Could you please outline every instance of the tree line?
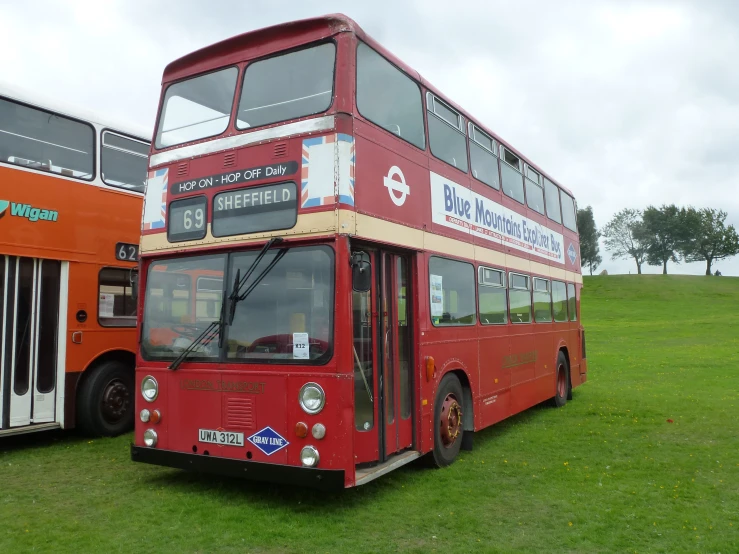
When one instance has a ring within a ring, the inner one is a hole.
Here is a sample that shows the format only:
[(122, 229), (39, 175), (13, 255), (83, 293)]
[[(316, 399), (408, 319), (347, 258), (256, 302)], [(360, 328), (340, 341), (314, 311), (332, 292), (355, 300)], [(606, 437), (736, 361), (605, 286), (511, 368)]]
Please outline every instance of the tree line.
[(737, 255), (739, 251), (739, 237), (733, 225), (726, 225), (727, 212), (711, 208), (698, 209), (691, 207), (684, 208), (672, 204), (659, 207), (650, 206), (643, 210), (626, 208), (620, 211), (600, 230), (596, 227), (591, 206), (578, 210), (577, 221), (580, 238), (581, 267), (588, 267), (591, 275), (602, 262), (598, 240), (603, 236), (605, 246), (614, 259), (633, 259), (637, 268), (637, 274), (642, 274), (642, 265), (662, 266), (662, 273), (667, 274), (667, 263), (694, 262), (704, 261), (706, 265), (706, 275), (711, 275), (712, 265), (717, 261)]

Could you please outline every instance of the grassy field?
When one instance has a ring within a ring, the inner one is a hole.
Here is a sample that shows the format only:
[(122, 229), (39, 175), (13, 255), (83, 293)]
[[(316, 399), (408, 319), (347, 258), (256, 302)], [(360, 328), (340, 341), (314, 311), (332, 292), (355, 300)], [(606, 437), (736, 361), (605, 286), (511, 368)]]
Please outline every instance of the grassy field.
[(129, 437), (89, 441), (70, 434), (39, 435), (0, 441), (0, 552), (464, 552), (738, 552), (739, 543), (739, 278), (651, 276), (586, 277), (582, 308), (587, 335), (590, 382), (574, 391), (574, 399), (562, 411), (540, 406), (476, 435), (475, 448), (447, 470), (429, 470), (412, 464), (362, 488), (331, 494), (201, 476), (129, 462)]

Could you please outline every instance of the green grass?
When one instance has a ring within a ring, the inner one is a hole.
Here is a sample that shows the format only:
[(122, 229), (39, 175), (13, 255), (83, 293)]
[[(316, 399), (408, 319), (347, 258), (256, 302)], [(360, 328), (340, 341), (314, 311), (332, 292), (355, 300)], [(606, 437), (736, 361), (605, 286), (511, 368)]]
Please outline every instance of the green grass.
[(446, 470), (428, 470), (412, 464), (364, 487), (332, 494), (202, 476), (132, 463), (127, 456), (130, 437), (90, 441), (62, 433), (0, 441), (0, 552), (406, 552), (734, 552), (739, 551), (739, 309), (739, 279), (666, 276), (608, 276), (586, 278), (582, 308), (587, 335), (590, 382), (574, 391), (574, 400), (561, 410), (540, 406), (476, 435), (474, 452), (464, 452), (458, 462)]

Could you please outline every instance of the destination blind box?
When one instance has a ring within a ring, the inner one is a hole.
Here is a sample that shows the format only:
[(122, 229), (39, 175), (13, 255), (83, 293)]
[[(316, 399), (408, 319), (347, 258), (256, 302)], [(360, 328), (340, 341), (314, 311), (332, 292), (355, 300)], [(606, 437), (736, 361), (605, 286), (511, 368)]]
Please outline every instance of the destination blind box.
[(212, 234), (216, 237), (230, 236), (234, 235), (287, 229), (291, 228), (297, 223), (297, 188), (294, 182), (283, 183), (232, 190), (217, 194), (214, 198), (213, 209)]

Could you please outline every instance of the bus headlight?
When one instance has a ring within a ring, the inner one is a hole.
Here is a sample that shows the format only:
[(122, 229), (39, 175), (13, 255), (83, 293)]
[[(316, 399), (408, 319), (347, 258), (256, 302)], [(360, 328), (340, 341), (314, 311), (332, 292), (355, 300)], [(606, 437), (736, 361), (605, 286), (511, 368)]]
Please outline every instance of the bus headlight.
[(145, 423), (149, 422), (150, 418), (150, 411), (147, 409), (142, 409), (140, 413), (140, 420)]
[(149, 402), (153, 402), (157, 398), (158, 394), (158, 384), (155, 378), (151, 376), (147, 376), (142, 380), (141, 387), (141, 393), (145, 400)]
[(144, 444), (148, 447), (152, 447), (156, 446), (158, 437), (156, 432), (152, 429), (147, 429), (144, 433)]
[(312, 446), (305, 446), (300, 453), (301, 462), (303, 466), (310, 467), (314, 467), (318, 465), (319, 461), (319, 454), (317, 450)]
[(307, 413), (313, 415), (317, 414), (323, 409), (325, 402), (325, 395), (323, 389), (316, 383), (308, 382), (300, 389), (299, 398), (299, 402), (302, 409)]

